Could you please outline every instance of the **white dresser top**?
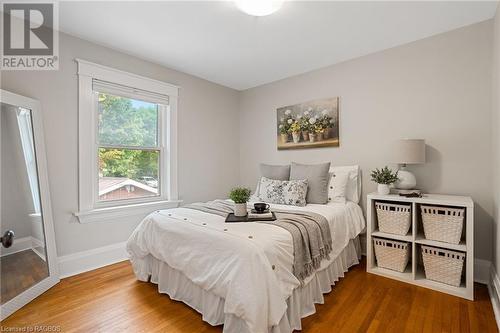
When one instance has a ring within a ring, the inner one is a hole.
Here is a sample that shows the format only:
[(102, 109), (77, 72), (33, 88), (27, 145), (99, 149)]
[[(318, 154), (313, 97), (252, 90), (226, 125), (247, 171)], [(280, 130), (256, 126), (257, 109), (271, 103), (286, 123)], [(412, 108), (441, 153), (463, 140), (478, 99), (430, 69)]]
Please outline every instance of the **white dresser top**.
[(383, 200), (388, 200), (404, 202), (411, 202), (428, 204), (447, 205), (469, 207), (471, 208), (475, 205), (471, 197), (467, 196), (444, 195), (440, 194), (423, 194), (422, 198), (413, 197), (413, 198), (404, 197), (397, 194), (381, 195), (375, 192), (368, 194), (368, 199)]

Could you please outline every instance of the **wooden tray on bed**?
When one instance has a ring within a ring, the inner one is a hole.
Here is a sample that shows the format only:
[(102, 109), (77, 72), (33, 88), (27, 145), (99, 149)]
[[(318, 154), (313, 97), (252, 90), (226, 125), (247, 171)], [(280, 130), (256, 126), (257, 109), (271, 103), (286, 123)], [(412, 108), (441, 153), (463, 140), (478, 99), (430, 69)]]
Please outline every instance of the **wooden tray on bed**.
[(264, 221), (274, 221), (276, 220), (276, 216), (274, 212), (272, 212), (272, 217), (268, 218), (248, 218), (248, 215), (243, 217), (238, 217), (233, 214), (235, 213), (229, 213), (225, 221), (226, 223), (241, 222), (245, 222)]

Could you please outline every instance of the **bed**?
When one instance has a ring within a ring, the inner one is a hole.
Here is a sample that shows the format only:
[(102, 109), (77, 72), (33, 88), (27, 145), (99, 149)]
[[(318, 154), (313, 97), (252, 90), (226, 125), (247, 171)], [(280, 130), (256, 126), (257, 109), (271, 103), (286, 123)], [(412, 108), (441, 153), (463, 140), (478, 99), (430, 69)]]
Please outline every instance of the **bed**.
[(212, 325), (224, 325), (223, 332), (283, 333), (301, 329), (301, 318), (315, 313), (315, 303), (323, 303), (323, 294), (330, 292), (333, 285), (351, 266), (359, 263), (360, 253), (359, 234), (365, 229), (365, 221), (359, 204), (349, 201), (344, 204), (331, 203), (327, 205), (311, 204), (301, 207), (271, 204), (271, 209), (276, 210), (282, 209), (313, 212), (324, 216), (328, 221), (332, 237), (332, 250), (328, 259), (324, 259), (315, 273), (300, 282), (292, 273), (293, 255), (293, 245), (290, 233), (274, 225), (259, 223), (225, 223), (222, 216), (185, 208), (179, 208), (157, 211), (146, 217), (135, 230), (127, 243), (127, 249), (137, 280), (157, 283), (159, 292), (167, 294), (173, 299), (183, 302), (202, 314), (202, 319)]

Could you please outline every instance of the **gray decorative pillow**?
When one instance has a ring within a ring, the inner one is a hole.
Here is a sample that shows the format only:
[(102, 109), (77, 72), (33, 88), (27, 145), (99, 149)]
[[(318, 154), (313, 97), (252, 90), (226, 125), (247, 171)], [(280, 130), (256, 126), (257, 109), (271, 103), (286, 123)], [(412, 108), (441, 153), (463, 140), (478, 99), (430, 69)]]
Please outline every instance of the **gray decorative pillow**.
[[(260, 169), (261, 177), (265, 177), (269, 179), (278, 180), (289, 180), (290, 172), (290, 165), (270, 165), (261, 163), (260, 165)], [(257, 196), (259, 195), (260, 181), (260, 179), (255, 190), (255, 195)]]
[(278, 180), (289, 180), (290, 174), (290, 165), (274, 165), (262, 164), (261, 162), (260, 167), (261, 177), (265, 177), (269, 179)]
[(299, 180), (287, 181), (275, 180), (264, 177), (262, 177), (259, 184), (259, 191), (258, 195), (259, 199), (265, 202), (270, 203), (300, 206), (306, 206), (306, 199), (308, 184), (307, 180)]
[(330, 163), (311, 165), (292, 163), (290, 174), (290, 180), (294, 180), (307, 179), (308, 183), (308, 192), (306, 198), (307, 203), (322, 204), (326, 204), (328, 201), (328, 191), (329, 173)]

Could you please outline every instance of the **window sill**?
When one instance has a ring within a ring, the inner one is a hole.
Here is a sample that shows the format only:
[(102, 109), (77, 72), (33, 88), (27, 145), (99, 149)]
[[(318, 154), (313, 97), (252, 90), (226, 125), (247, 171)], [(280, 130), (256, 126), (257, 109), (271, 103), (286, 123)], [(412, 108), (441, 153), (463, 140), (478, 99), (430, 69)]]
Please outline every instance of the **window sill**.
[(143, 203), (127, 205), (102, 208), (85, 211), (75, 212), (74, 214), (78, 219), (79, 223), (84, 223), (103, 222), (115, 220), (121, 218), (133, 216), (136, 217), (144, 216), (156, 210), (174, 208), (179, 207), (183, 200), (170, 200), (168, 201), (158, 201)]

